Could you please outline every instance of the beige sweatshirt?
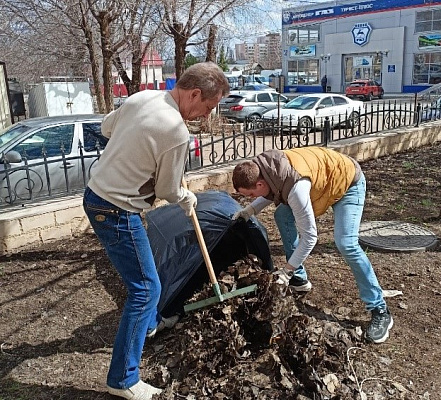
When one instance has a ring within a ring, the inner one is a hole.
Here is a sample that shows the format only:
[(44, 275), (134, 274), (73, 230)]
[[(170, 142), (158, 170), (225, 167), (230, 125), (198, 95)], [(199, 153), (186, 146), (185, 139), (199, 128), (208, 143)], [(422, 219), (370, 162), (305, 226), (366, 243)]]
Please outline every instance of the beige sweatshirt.
[(102, 125), (102, 134), (110, 139), (93, 172), (88, 185), (98, 196), (121, 208), (133, 212), (140, 212), (151, 207), (156, 198), (164, 199), (171, 203), (179, 202), (185, 196), (181, 184), (189, 148), (189, 132), (176, 104), (169, 92), (148, 90), (131, 95), (120, 108), (105, 116)]

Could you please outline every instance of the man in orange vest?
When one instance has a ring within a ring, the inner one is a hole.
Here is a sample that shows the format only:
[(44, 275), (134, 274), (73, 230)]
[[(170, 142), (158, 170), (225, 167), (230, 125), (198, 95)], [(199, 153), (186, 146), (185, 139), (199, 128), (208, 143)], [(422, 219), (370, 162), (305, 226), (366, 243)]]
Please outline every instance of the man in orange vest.
[(233, 215), (233, 219), (243, 218), (247, 220), (273, 202), (277, 207), (274, 216), (280, 233), (287, 260), (285, 267), (277, 271), (279, 283), (290, 285), (296, 292), (308, 292), (312, 287), (303, 264), (317, 242), (317, 230), (315, 218), (323, 214), (332, 206), (334, 217), (334, 237), (337, 248), (351, 268), (359, 290), (359, 296), (373, 316), (365, 334), (367, 339), (375, 343), (383, 343), (389, 336), (389, 331), (393, 325), (393, 319), (383, 297), (383, 293), (369, 259), (358, 243), (359, 229), (365, 201), (366, 181), (359, 164), (353, 159), (336, 151), (320, 147), (308, 147), (285, 150), (269, 150), (260, 154), (250, 161), (246, 161), (236, 166), (233, 173), (233, 183), (235, 190), (244, 195), (256, 198), (253, 202)]

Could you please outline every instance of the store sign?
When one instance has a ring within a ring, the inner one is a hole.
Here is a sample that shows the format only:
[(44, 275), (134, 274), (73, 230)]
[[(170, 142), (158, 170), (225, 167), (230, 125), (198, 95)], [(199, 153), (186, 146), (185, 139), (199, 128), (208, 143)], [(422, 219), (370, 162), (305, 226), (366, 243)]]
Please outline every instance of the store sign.
[(372, 56), (354, 56), (353, 59), (353, 66), (356, 67), (372, 67), (372, 64), (373, 60)]
[(357, 16), (389, 11), (394, 11), (416, 7), (441, 5), (441, 0), (402, 0), (398, 1), (394, 0), (372, 0), (368, 1), (360, 1), (349, 4), (345, 4), (305, 10), (304, 6), (284, 10), (282, 14), (282, 25), (301, 24), (306, 22), (321, 21), (332, 19), (346, 18), (350, 16)]
[(370, 33), (372, 32), (372, 29), (368, 23), (357, 23), (352, 30), (353, 42), (355, 44), (360, 45), (358, 46), (363, 46), (369, 42)]
[(313, 56), (317, 55), (316, 54), (316, 45), (308, 45), (304, 46), (290, 46), (290, 57)]
[(427, 35), (420, 35), (418, 38), (418, 45), (419, 49), (439, 49), (441, 46), (441, 35), (439, 34), (429, 34)]

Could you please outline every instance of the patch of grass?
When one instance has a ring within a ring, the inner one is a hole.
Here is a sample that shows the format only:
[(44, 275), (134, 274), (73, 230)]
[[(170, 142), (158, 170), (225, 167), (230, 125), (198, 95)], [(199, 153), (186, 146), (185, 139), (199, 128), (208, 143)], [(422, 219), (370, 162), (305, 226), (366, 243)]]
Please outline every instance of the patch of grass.
[(403, 204), (398, 204), (398, 203), (394, 205), (394, 208), (398, 211), (403, 211), (405, 209), (405, 205)]
[(403, 168), (406, 169), (414, 169), (416, 166), (416, 164), (412, 162), (408, 161), (404, 161), (402, 164)]
[(421, 202), (422, 205), (426, 207), (430, 207), (433, 206), (433, 201), (430, 199), (422, 199)]

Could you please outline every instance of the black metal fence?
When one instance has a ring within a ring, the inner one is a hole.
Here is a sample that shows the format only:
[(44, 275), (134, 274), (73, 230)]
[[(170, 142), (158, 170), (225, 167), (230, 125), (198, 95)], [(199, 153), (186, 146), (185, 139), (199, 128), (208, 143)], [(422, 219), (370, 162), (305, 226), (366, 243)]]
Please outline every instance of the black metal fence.
[(235, 160), (252, 157), (268, 149), (286, 149), (295, 147), (316, 146), (326, 146), (330, 143), (354, 137), (382, 132), (401, 127), (416, 126), (425, 121), (441, 119), (441, 109), (423, 108), (420, 103), (416, 107), (413, 103), (393, 101), (379, 103), (365, 103), (364, 107), (349, 113), (334, 115), (323, 118), (304, 117), (300, 118), (255, 118), (247, 120), (243, 123), (233, 123), (216, 134), (212, 134), (205, 138), (200, 136), (200, 149), (202, 156), (201, 168), (225, 164)]
[(69, 156), (63, 146), (60, 157), (48, 157), (47, 149), (43, 148), (41, 157), (29, 160), (26, 156), (26, 152), (22, 155), (16, 152), (2, 154), (0, 166), (0, 177), (1, 181), (0, 192), (0, 209), (9, 209), (13, 206), (23, 206), (36, 200), (61, 197), (83, 191), (103, 150), (98, 141), (95, 145), (95, 152), (85, 154), (83, 145), (79, 142), (78, 156)]
[[(187, 170), (196, 170), (224, 165), (236, 160), (249, 158), (269, 149), (285, 149), (294, 147), (317, 146), (327, 146), (329, 143), (359, 136), (368, 135), (401, 127), (417, 126), (421, 123), (441, 119), (441, 106), (425, 107), (404, 102), (394, 101), (378, 103), (365, 103), (363, 108), (347, 114), (333, 115), (322, 119), (312, 118), (291, 118), (253, 119), (240, 123), (220, 125), (218, 132), (196, 134), (198, 145), (191, 149)], [(28, 161), (25, 155), (20, 163), (8, 162), (8, 155), (3, 154), (0, 172), (1, 185), (0, 190), (0, 210), (7, 211), (14, 207), (21, 207), (37, 200), (59, 197), (82, 192), (90, 177), (93, 168), (103, 149), (97, 144), (96, 154), (85, 155), (82, 148), (79, 149), (79, 157), (69, 157), (63, 150), (60, 158), (49, 160), (44, 151), (40, 159)]]

